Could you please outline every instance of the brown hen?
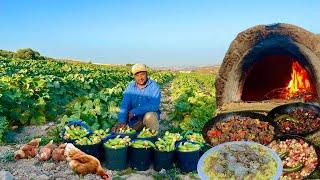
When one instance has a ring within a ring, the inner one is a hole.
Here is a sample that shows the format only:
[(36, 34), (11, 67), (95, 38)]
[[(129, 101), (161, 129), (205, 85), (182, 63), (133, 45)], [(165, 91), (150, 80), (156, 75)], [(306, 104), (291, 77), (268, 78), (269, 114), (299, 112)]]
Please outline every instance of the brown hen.
[(67, 143), (63, 143), (65, 144), (60, 144), (58, 147), (53, 150), (52, 155), (52, 159), (55, 161), (61, 161), (65, 160), (65, 154), (64, 156), (65, 148)]
[(21, 147), (19, 150), (14, 153), (14, 159), (16, 160), (28, 158), (32, 158), (36, 156), (39, 150), (39, 144), (41, 140), (41, 138), (36, 138), (38, 139), (34, 139), (29, 142)]
[(46, 161), (50, 159), (52, 155), (53, 147), (54, 149), (53, 140), (52, 140), (40, 150), (40, 154), (39, 159), (41, 161)]
[(97, 174), (103, 178), (105, 180), (109, 180), (110, 178), (106, 171), (101, 167), (100, 161), (96, 158), (92, 156), (85, 153), (73, 146), (73, 144), (68, 143), (65, 150), (65, 154), (67, 157), (68, 162), (69, 160), (69, 165), (72, 169), (73, 171), (82, 176), (90, 173)]

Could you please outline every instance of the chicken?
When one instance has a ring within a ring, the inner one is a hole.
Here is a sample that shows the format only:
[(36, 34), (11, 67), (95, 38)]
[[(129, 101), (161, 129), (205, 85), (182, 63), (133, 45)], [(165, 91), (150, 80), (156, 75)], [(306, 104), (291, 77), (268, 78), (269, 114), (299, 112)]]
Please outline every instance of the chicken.
[(21, 147), (19, 150), (14, 153), (14, 159), (16, 160), (28, 158), (32, 158), (36, 156), (38, 154), (39, 148), (39, 144), (41, 140), (41, 138), (36, 138), (38, 139), (34, 139), (29, 142)]
[(67, 157), (68, 162), (69, 160), (69, 166), (71, 167), (73, 171), (82, 176), (90, 173), (97, 174), (103, 178), (105, 180), (109, 180), (110, 178), (106, 171), (102, 168), (100, 163), (99, 160), (94, 157), (83, 152), (77, 148), (72, 144), (68, 143), (66, 146), (65, 150), (65, 154)]
[(65, 160), (65, 154), (64, 156), (65, 148), (67, 143), (63, 143), (65, 144), (60, 144), (58, 147), (53, 150), (52, 155), (52, 159), (55, 161), (60, 161)]
[(39, 159), (41, 161), (46, 161), (50, 159), (52, 155), (52, 152), (54, 147), (53, 140), (52, 140), (40, 150), (40, 154)]

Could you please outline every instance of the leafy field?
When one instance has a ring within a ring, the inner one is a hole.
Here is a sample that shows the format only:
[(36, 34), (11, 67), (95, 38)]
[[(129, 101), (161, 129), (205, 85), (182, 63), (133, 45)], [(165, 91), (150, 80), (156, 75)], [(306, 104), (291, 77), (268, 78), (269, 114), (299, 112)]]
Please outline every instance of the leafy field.
[[(62, 125), (71, 118), (76, 118), (85, 121), (94, 129), (109, 128), (113, 126), (116, 122), (123, 91), (128, 83), (133, 80), (130, 70), (130, 66), (115, 66), (99, 65), (80, 63), (70, 63), (61, 61), (41, 60), (31, 60), (9, 59), (0, 56), (0, 139), (3, 141), (8, 128), (16, 125), (20, 126), (36, 124), (35, 125), (43, 124), (49, 121), (57, 121)], [(213, 76), (210, 74), (193, 73), (189, 74), (183, 73), (174, 73), (170, 71), (151, 71), (150, 77), (158, 82), (161, 87), (171, 81), (170, 96), (172, 96), (174, 109), (170, 113), (170, 120), (178, 121), (180, 124), (180, 131), (185, 131), (191, 129), (196, 131), (200, 131), (205, 122), (212, 117), (215, 107), (215, 103), (213, 81)]]
[[(130, 68), (125, 66), (109, 66), (77, 63), (69, 63), (60, 61), (38, 60), (19, 60), (0, 58), (0, 135), (0, 139), (4, 140), (3, 136), (9, 127), (16, 125), (42, 124), (48, 121), (60, 121), (63, 123), (70, 118), (78, 118), (88, 123), (93, 129), (108, 128), (112, 126), (116, 121), (123, 90), (129, 82), (133, 80), (130, 72)], [(156, 80), (161, 86), (174, 78), (174, 74), (170, 72), (152, 72), (150, 74), (151, 78)]]
[(179, 73), (172, 83), (171, 92), (172, 99), (173, 97), (174, 110), (171, 114), (171, 119), (179, 122), (181, 130), (184, 131), (192, 130), (196, 132), (201, 132), (203, 127), (206, 122), (212, 118), (215, 110), (215, 98), (214, 77), (212, 74), (190, 73)]

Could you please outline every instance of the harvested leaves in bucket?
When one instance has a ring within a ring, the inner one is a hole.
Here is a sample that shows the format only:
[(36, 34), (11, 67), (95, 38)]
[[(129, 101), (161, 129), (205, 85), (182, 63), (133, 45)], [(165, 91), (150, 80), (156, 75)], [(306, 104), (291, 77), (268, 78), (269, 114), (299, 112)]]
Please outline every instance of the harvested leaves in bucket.
[(107, 140), (104, 144), (105, 147), (115, 149), (119, 149), (124, 147), (129, 146), (131, 138), (130, 140), (129, 136), (124, 136), (126, 137), (121, 138), (119, 134), (118, 136), (112, 139)]
[(183, 142), (179, 144), (177, 150), (180, 152), (190, 152), (197, 151), (202, 147), (198, 144), (189, 142)]
[(170, 152), (175, 150), (175, 142), (177, 141), (170, 140), (166, 140), (159, 138), (158, 139), (155, 143), (155, 149), (156, 149), (161, 152)]
[(143, 148), (147, 149), (148, 148), (155, 147), (155, 146), (151, 141), (145, 140), (134, 140), (136, 141), (132, 142), (131, 147), (134, 148)]
[(152, 137), (157, 136), (158, 132), (157, 130), (146, 128), (144, 127), (142, 131), (137, 135), (137, 138), (148, 138)]

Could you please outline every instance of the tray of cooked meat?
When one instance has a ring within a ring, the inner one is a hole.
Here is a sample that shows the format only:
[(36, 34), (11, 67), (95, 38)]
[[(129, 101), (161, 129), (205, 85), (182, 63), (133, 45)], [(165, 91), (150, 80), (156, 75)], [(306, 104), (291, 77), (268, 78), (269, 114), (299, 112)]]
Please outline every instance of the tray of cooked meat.
[(282, 135), (306, 135), (314, 132), (320, 129), (320, 107), (316, 105), (307, 103), (292, 103), (290, 104), (282, 105), (275, 108), (271, 110), (268, 114), (269, 119), (273, 120), (277, 127), (277, 128)]
[(268, 144), (274, 139), (276, 132), (274, 125), (275, 124), (264, 115), (257, 113), (246, 111), (241, 111), (239, 112), (233, 112), (229, 113), (221, 114), (215, 117), (205, 125), (202, 132), (206, 142), (213, 146), (226, 142), (235, 141), (251, 141), (266, 145)]

